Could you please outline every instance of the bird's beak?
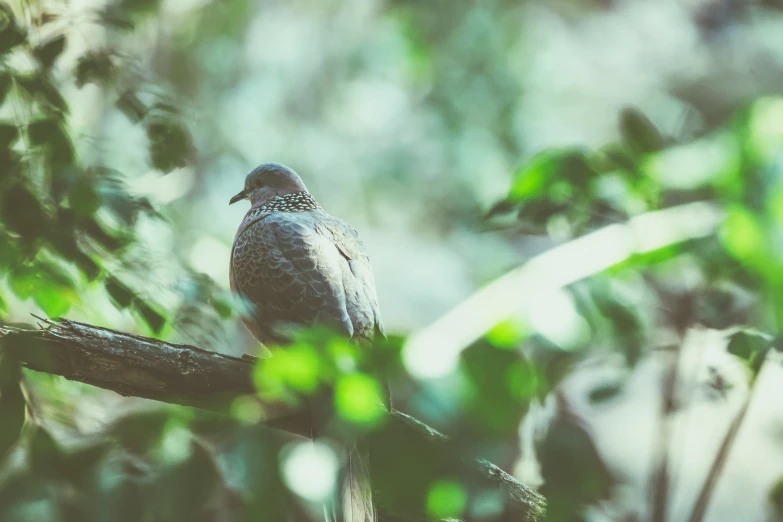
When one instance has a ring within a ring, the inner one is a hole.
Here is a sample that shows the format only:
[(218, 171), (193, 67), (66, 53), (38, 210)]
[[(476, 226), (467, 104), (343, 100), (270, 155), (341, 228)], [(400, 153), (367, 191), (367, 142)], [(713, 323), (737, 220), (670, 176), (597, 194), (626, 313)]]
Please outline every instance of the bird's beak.
[(247, 198), (247, 193), (243, 190), (231, 198), (229, 205), (230, 203), (230, 205), (236, 203), (236, 202)]

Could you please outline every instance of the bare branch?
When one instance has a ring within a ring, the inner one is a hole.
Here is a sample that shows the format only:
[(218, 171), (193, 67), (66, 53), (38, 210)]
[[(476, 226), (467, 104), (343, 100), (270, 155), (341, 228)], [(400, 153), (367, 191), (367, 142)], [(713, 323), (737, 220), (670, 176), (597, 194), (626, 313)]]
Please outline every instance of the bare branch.
[[(136, 396), (176, 404), (215, 410), (223, 409), (234, 397), (254, 393), (251, 377), (253, 361), (227, 356), (190, 346), (173, 344), (64, 319), (55, 322), (47, 321), (45, 327), (38, 330), (0, 329), (3, 349), (13, 351), (22, 364), (29, 369), (58, 375), (113, 391), (125, 396)], [(279, 415), (289, 412), (274, 412)]]

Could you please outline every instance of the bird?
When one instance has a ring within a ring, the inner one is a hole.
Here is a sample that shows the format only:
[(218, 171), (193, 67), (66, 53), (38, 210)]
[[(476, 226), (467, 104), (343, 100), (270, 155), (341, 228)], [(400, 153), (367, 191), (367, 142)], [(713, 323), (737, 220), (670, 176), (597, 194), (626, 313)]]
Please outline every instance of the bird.
[[(263, 163), (247, 174), (243, 189), (231, 199), (229, 205), (247, 199), (252, 205), (239, 225), (232, 248), (229, 274), (231, 290), (250, 306), (242, 317), (245, 326), (261, 344), (269, 348), (285, 344), (297, 329), (317, 324), (328, 324), (344, 336), (362, 345), (367, 345), (385, 332), (380, 312), (372, 267), (365, 247), (356, 231), (344, 221), (327, 213), (310, 194), (300, 176), (290, 168), (280, 163)], [(339, 498), (327, 514), (327, 519), (357, 522), (376, 522), (377, 516), (372, 501), (366, 452), (355, 445), (346, 449), (347, 459), (340, 482)]]
[(232, 292), (239, 295), (255, 309), (254, 314), (242, 317), (245, 324), (254, 336), (265, 346), (280, 344), (290, 339), (291, 325), (312, 325), (320, 322), (329, 323), (349, 338), (371, 341), (377, 335), (385, 335), (379, 308), (373, 273), (368, 254), (357, 232), (344, 221), (325, 212), (308, 191), (302, 179), (291, 169), (279, 163), (265, 163), (252, 170), (246, 177), (243, 190), (231, 198), (230, 205), (245, 199), (252, 203), (237, 231), (231, 254), (230, 281)]

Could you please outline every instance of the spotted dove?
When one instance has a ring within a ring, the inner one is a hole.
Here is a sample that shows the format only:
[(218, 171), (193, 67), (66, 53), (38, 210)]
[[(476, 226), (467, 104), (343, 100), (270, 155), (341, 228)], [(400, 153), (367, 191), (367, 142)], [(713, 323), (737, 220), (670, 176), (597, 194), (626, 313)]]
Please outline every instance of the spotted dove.
[[(325, 212), (310, 194), (299, 176), (289, 168), (279, 163), (267, 163), (259, 166), (247, 175), (243, 190), (231, 199), (230, 204), (247, 198), (252, 204), (238, 229), (233, 246), (230, 269), (230, 288), (250, 305), (251, 311), (243, 317), (244, 324), (261, 343), (270, 347), (285, 342), (293, 328), (320, 323), (330, 324), (347, 337), (363, 343), (384, 332), (378, 305), (374, 280), (368, 255), (356, 231), (345, 222)], [(354, 447), (348, 450), (347, 462), (341, 479), (340, 500), (327, 514), (328, 519), (344, 522), (375, 522), (377, 517), (373, 506), (365, 455)]]

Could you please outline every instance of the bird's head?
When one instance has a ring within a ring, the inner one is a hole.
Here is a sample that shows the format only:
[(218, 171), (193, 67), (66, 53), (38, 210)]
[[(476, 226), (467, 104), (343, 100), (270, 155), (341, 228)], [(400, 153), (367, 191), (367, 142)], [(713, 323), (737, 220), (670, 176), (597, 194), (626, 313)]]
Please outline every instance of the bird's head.
[(249, 200), (253, 207), (262, 205), (276, 196), (308, 191), (299, 176), (291, 169), (283, 164), (275, 163), (265, 163), (252, 170), (246, 177), (243, 190), (231, 198), (230, 204), (245, 199)]

